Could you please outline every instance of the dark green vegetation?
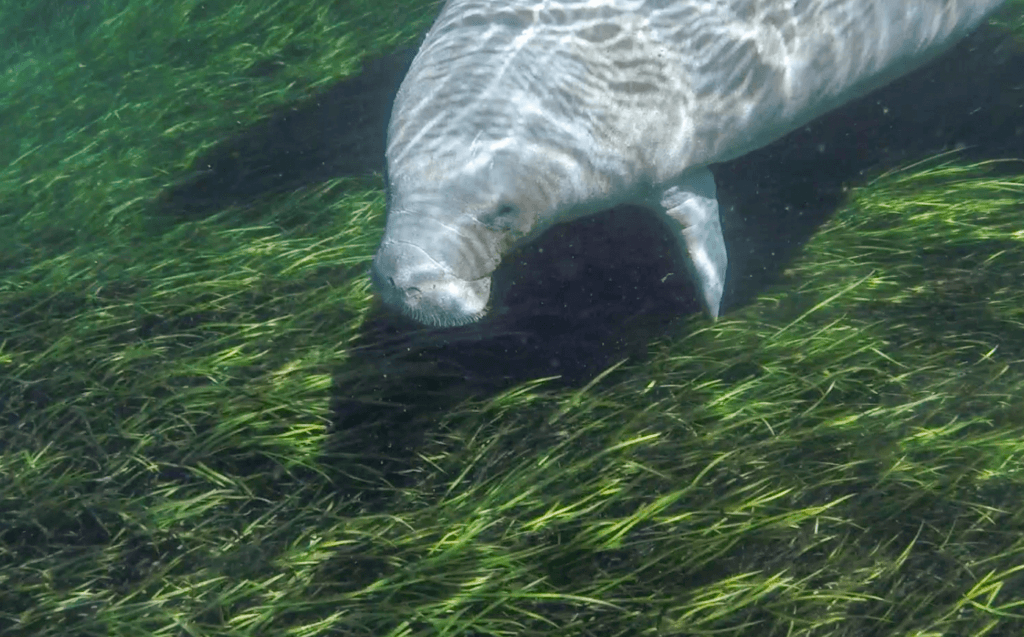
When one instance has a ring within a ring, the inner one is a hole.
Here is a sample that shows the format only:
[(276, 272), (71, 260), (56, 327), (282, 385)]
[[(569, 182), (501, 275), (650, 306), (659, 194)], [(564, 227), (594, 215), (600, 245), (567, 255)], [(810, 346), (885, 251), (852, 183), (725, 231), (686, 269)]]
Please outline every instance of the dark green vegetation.
[(626, 321), (595, 317), (606, 341), (639, 341), (643, 346), (576, 369), (576, 378), (543, 381), (552, 368), (487, 343), (535, 343), (532, 336), (469, 330), (450, 335), (399, 331), (375, 316), (365, 271), (383, 225), (380, 177), (300, 152), (273, 167), (260, 155), (322, 132), (332, 113), (308, 126), (278, 119), (282, 108), (308, 115), (320, 99), (349, 105), (371, 131), (361, 152), (372, 160), (380, 122), (327, 89), (359, 71), (361, 61), (408, 44), (430, 23), (437, 6), (394, 0), (384, 9), (356, 2), (76, 2), (0, 2), (0, 314), (0, 634), (29, 636), (142, 635), (528, 635), (943, 636), (1024, 635), (1024, 165), (956, 154), (891, 171), (844, 175), (854, 186), (798, 255), (749, 301), (712, 326), (699, 315), (676, 321), (636, 308)]

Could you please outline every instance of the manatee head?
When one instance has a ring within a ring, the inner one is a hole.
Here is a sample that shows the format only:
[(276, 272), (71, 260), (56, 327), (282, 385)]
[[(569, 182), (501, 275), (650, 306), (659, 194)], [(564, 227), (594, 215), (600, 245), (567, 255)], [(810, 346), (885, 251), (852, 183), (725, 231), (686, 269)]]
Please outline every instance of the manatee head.
[(551, 225), (589, 212), (609, 189), (608, 178), (593, 166), (593, 123), (601, 120), (599, 109), (587, 114), (587, 96), (571, 93), (587, 70), (579, 56), (557, 52), (566, 43), (547, 39), (536, 11), (505, 10), (490, 2), (449, 2), (426, 38), (397, 94), (389, 124), (386, 157), (387, 219), (385, 232), (371, 269), (371, 279), (385, 303), (423, 324), (452, 327), (472, 322), (486, 314), (491, 288), (491, 276), (507, 254)]
[(371, 267), (371, 278), (385, 303), (420, 323), (437, 326), (456, 326), (476, 321), (487, 313), (492, 275), (507, 254), (548, 225), (544, 220), (557, 216), (557, 198), (544, 195), (552, 181), (515, 153), (482, 150), (469, 157), (457, 152), (448, 157), (437, 155), (424, 165), (403, 167), (401, 174), (389, 169), (388, 192), (388, 214), (385, 232)]

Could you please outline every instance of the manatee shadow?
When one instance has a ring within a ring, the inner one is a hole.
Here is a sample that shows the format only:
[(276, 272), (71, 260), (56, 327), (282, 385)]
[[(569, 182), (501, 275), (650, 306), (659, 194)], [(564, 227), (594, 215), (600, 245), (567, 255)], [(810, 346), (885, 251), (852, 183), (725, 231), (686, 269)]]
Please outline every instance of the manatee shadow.
[[(347, 367), (336, 375), (330, 416), (335, 427), (328, 454), (347, 459), (346, 475), (359, 476), (361, 503), (386, 502), (387, 494), (416, 478), (417, 455), (428, 433), (437, 434), (451, 412), (468, 399), (486, 399), (523, 382), (546, 377), (546, 388), (580, 387), (623, 359), (643, 360), (649, 343), (664, 333), (665, 327), (700, 310), (687, 277), (671, 273), (674, 263), (671, 240), (648, 212), (634, 208), (619, 208), (555, 228), (507, 260), (494, 276), (495, 307), (486, 321), (455, 328), (424, 328), (377, 305), (366, 320)], [(591, 255), (615, 252), (615, 259), (593, 259)], [(620, 244), (623, 233), (631, 239)]]
[[(192, 173), (165, 191), (158, 202), (157, 214), (186, 219), (208, 216), (233, 206), (243, 207), (246, 203), (270, 194), (287, 192), (340, 176), (359, 176), (381, 171), (384, 166), (386, 128), (393, 100), (415, 53), (415, 49), (402, 49), (389, 55), (366, 62), (359, 74), (338, 83), (311, 99), (282, 109), (233, 138), (221, 142), (194, 162)], [(265, 73), (268, 69), (254, 69), (252, 73)]]

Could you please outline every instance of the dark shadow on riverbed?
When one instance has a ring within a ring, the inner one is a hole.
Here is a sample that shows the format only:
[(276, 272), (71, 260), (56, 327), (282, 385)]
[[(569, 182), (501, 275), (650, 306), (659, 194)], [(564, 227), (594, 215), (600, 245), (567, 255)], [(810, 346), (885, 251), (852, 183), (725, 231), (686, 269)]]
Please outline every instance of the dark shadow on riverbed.
[(289, 192), (339, 176), (372, 174), (383, 170), (386, 128), (395, 94), (415, 54), (414, 49), (404, 49), (384, 57), (366, 62), (358, 75), (339, 82), (314, 98), (285, 108), (238, 135), (220, 143), (195, 161), (192, 173), (166, 191), (159, 204), (159, 213), (185, 219), (209, 216), (232, 206), (241, 206), (268, 194)]

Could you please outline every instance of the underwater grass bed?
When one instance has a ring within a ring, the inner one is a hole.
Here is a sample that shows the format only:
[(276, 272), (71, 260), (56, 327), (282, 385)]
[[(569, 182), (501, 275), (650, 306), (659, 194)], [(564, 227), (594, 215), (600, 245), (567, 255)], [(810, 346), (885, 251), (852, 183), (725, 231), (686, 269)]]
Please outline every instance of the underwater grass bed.
[(27, 15), (7, 52), (0, 111), (13, 134), (0, 147), (0, 461), (0, 634), (33, 635), (1019, 635), (1024, 627), (1024, 483), (1024, 321), (1024, 172), (1013, 162), (966, 163), (956, 154), (894, 171), (858, 186), (774, 286), (715, 324), (696, 317), (658, 333), (645, 360), (627, 360), (578, 388), (540, 379), (464, 400), (459, 376), (408, 354), (399, 336), (376, 358), (360, 355), (380, 333), (362, 331), (372, 300), (364, 271), (383, 226), (383, 196), (376, 178), (338, 177), (197, 219), (152, 223), (154, 203), (214, 141), (356, 69), (361, 58), (408, 41), (430, 22), (430, 6), (406, 2), (389, 15), (352, 1), (325, 11), (307, 3), (107, 2), (74, 11), (31, 14), (19, 3), (0, 4), (0, 16)]

